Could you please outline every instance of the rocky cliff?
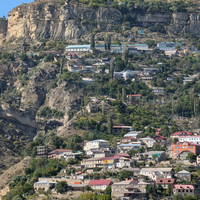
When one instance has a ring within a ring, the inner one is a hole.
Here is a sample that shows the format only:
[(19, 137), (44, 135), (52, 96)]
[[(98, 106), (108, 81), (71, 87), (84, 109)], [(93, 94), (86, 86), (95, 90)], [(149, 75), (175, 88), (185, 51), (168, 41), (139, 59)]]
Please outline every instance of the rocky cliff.
[[(94, 28), (98, 28), (101, 31), (110, 31), (115, 26), (120, 24), (123, 20), (123, 15), (119, 10), (110, 8), (93, 8), (85, 6), (86, 5), (66, 3), (62, 6), (57, 2), (40, 2), (36, 1), (29, 4), (23, 4), (13, 9), (8, 15), (8, 26), (6, 20), (0, 20), (0, 40), (3, 41), (6, 35), (7, 40), (11, 38), (16, 38), (25, 37), (35, 39), (41, 38), (68, 39), (76, 39), (83, 35), (90, 33)], [(163, 23), (169, 33), (194, 33), (198, 36), (200, 36), (200, 19), (199, 14), (181, 13), (167, 13), (163, 14), (159, 13), (131, 13), (131, 15), (136, 16), (136, 22), (139, 26), (146, 27), (154, 25), (156, 23)], [(89, 23), (93, 21), (94, 23)]]
[[(75, 5), (67, 4), (61, 6), (57, 3), (47, 3), (43, 4), (36, 2), (29, 4), (24, 4), (13, 9), (8, 15), (9, 16), (8, 21), (7, 39), (14, 37), (15, 38), (23, 37), (40, 38), (53, 38), (57, 39), (59, 38), (68, 39), (77, 38), (81, 35), (92, 31), (97, 26), (87, 22), (87, 20), (100, 22), (107, 23), (118, 24), (122, 22), (123, 17), (120, 11), (115, 9), (99, 8), (95, 9), (84, 6)], [(103, 26), (104, 29), (108, 30), (113, 26), (109, 25), (107, 26)]]
[(8, 21), (2, 18), (0, 18), (0, 45), (4, 42), (6, 38), (7, 30)]

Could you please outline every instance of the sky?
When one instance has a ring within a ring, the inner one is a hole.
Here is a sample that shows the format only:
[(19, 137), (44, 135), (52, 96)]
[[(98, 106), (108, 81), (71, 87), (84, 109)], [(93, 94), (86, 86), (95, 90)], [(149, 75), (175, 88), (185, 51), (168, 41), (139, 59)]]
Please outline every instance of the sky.
[(8, 11), (9, 12), (15, 7), (21, 4), (22, 3), (29, 3), (35, 1), (33, 0), (0, 0), (2, 1), (0, 7), (0, 17), (6, 16), (5, 17), (7, 18)]

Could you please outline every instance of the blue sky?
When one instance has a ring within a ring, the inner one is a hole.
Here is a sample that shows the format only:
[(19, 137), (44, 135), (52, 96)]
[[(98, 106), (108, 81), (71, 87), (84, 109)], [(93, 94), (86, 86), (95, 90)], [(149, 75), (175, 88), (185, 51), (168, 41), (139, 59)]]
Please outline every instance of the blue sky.
[(1, 2), (0, 9), (0, 17), (3, 17), (5, 15), (7, 19), (7, 15), (9, 11), (10, 11), (15, 7), (21, 4), (22, 3), (29, 3), (35, 1), (33, 0), (4, 0)]

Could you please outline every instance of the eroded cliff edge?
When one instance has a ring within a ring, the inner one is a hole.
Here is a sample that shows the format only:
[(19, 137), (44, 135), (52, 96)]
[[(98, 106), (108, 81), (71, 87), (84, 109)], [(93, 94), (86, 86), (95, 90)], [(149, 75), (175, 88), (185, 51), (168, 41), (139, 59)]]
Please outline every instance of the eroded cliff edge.
[[(23, 37), (35, 39), (43, 38), (50, 39), (48, 38), (59, 39), (78, 39), (81, 35), (85, 35), (91, 32), (94, 28), (98, 28), (101, 31), (111, 31), (114, 26), (119, 26), (123, 20), (123, 15), (119, 10), (111, 8), (105, 8), (101, 7), (97, 8), (92, 8), (82, 4), (65, 3), (62, 7), (59, 3), (53, 2), (34, 2), (29, 4), (23, 4), (13, 9), (8, 15), (9, 16), (8, 21), (3, 19), (0, 20), (0, 45), (3, 41), (13, 38), (18, 38)], [(163, 14), (159, 13), (144, 13), (132, 12), (131, 15), (135, 17), (135, 25), (143, 27), (151, 26), (157, 23), (161, 23), (169, 33), (193, 33), (200, 37), (200, 14), (180, 13), (167, 13)], [(97, 23), (90, 23), (95, 22)]]

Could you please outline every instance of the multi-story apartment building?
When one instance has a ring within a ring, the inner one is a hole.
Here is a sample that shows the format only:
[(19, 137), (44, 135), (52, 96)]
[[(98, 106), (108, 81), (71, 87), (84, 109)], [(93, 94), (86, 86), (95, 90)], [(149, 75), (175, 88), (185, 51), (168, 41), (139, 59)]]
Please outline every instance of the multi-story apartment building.
[(200, 145), (198, 144), (193, 143), (189, 142), (176, 142), (174, 145), (169, 147), (170, 150), (173, 151), (175, 157), (176, 156), (178, 157), (180, 153), (184, 152), (182, 151), (187, 151), (192, 153), (197, 154), (200, 152)]
[(169, 50), (176, 49), (177, 44), (178, 45), (182, 46), (182, 44), (178, 42), (161, 42), (157, 44), (157, 49), (166, 51)]
[(146, 176), (155, 181), (156, 181), (160, 178), (172, 178), (174, 174), (174, 172), (173, 168), (142, 168), (140, 172), (141, 175)]
[(154, 145), (155, 141), (153, 138), (147, 137), (145, 138), (140, 138), (139, 141), (144, 142), (142, 143), (146, 144), (147, 147), (150, 148)]
[(88, 142), (84, 144), (84, 148), (82, 148), (86, 151), (91, 150), (89, 149), (94, 149), (109, 148), (110, 147), (110, 143), (108, 141), (99, 139), (100, 140), (95, 140)]
[(190, 142), (198, 144), (200, 144), (200, 135), (191, 135), (187, 136), (182, 136), (178, 137), (179, 142)]

